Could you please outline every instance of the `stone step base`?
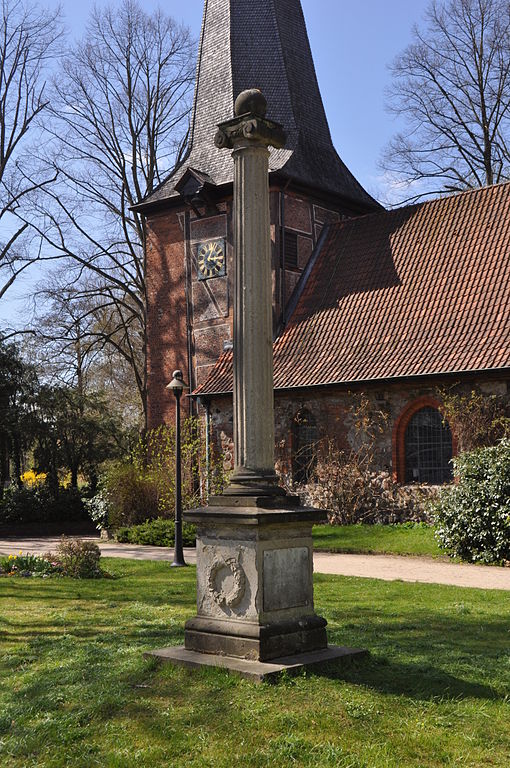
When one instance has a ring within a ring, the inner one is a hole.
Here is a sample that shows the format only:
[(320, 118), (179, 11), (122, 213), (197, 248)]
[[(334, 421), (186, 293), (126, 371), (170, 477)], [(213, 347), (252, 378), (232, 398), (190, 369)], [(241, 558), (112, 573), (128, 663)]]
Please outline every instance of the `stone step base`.
[(170, 647), (144, 653), (145, 658), (154, 658), (163, 663), (170, 663), (175, 665), (192, 669), (207, 667), (223, 668), (232, 673), (256, 682), (271, 681), (276, 681), (282, 673), (293, 674), (298, 674), (303, 670), (315, 670), (330, 664), (346, 664), (369, 657), (369, 651), (337, 646), (330, 646), (321, 650), (275, 659), (270, 662), (251, 661), (232, 657), (201, 653), (188, 650), (183, 647)]

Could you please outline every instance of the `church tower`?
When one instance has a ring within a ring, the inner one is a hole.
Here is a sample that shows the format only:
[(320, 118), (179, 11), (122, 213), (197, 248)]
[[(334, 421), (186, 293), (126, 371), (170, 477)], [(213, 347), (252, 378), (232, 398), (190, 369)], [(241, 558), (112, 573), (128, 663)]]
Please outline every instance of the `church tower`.
[(177, 367), (185, 371), (192, 389), (203, 382), (223, 350), (231, 345), (233, 281), (232, 204), (233, 161), (228, 152), (220, 152), (213, 143), (217, 124), (233, 116), (233, 104), (240, 91), (259, 87), (271, 105), (267, 117), (283, 125), (288, 137), (285, 149), (270, 151), (270, 191), (274, 324), (275, 330), (285, 324), (285, 309), (295, 287), (310, 258), (325, 223), (364, 214), (379, 208), (343, 163), (334, 149), (317, 81), (300, 0), (205, 0), (189, 146), (182, 164), (137, 209), (145, 215), (147, 224), (148, 347), (147, 353), (148, 373), (149, 428), (170, 419), (173, 406), (164, 387)]

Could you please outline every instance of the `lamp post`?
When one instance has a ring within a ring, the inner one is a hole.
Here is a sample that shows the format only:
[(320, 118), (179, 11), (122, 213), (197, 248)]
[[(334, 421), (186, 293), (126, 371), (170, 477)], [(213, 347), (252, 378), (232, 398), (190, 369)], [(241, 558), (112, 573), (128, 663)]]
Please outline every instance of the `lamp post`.
[(187, 565), (184, 559), (182, 535), (182, 509), (181, 478), (181, 434), (180, 411), (180, 401), (183, 391), (188, 386), (184, 383), (182, 370), (176, 370), (173, 374), (173, 378), (166, 388), (172, 390), (176, 399), (176, 434), (175, 461), (175, 529), (174, 558), (172, 563), (172, 567), (182, 567)]

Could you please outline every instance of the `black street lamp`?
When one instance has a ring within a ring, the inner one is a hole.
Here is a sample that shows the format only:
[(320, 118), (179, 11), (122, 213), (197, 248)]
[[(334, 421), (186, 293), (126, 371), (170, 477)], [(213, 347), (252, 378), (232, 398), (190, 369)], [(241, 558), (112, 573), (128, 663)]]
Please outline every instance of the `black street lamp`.
[(173, 374), (173, 380), (168, 384), (166, 388), (172, 390), (176, 399), (176, 434), (175, 461), (175, 529), (174, 558), (172, 563), (172, 567), (181, 567), (187, 565), (184, 559), (182, 535), (182, 505), (181, 482), (181, 434), (180, 411), (180, 399), (184, 390), (188, 386), (184, 383), (182, 370), (176, 370)]

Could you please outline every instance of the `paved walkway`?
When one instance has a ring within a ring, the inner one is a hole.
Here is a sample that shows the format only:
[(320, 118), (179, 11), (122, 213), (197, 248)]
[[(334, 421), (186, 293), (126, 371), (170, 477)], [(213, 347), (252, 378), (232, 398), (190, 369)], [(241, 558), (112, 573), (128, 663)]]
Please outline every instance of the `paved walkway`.
[(510, 568), (505, 568), (451, 563), (423, 557), (408, 557), (385, 555), (374, 555), (332, 554), (317, 552), (314, 555), (314, 570), (319, 573), (380, 579), (387, 581), (401, 580), (407, 582), (431, 583), (473, 588), (504, 590), (510, 591)]
[[(317, 551), (314, 555), (314, 568), (317, 573), (381, 579), (387, 581), (401, 580), (407, 582), (432, 583), (485, 589), (510, 590), (510, 568), (504, 568), (456, 564), (425, 558), (373, 555), (331, 554)], [(98, 542), (104, 556), (144, 560), (172, 561), (173, 556), (172, 549), (122, 544), (112, 541), (103, 541), (93, 537), (82, 537)], [(59, 538), (43, 537), (33, 537), (24, 539), (8, 538), (0, 539), (0, 555), (17, 554), (20, 550), (36, 554), (54, 550), (58, 544)], [(196, 562), (196, 554), (194, 549), (185, 549), (185, 560), (191, 564)]]

